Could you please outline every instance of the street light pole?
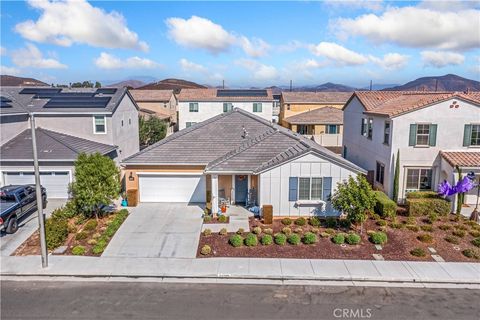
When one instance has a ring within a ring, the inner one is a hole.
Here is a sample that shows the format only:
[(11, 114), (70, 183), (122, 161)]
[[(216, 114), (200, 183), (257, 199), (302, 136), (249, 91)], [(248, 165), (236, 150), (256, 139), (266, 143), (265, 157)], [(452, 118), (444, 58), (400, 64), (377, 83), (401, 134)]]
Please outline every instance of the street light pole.
[(39, 167), (37, 150), (36, 137), (36, 132), (34, 115), (32, 113), (28, 115), (30, 116), (31, 133), (33, 152), (34, 165), (35, 179), (36, 195), (38, 215), (39, 227), (40, 240), (42, 263), (42, 267), (44, 268), (48, 266), (48, 255), (46, 242), (45, 223), (45, 218), (43, 212), (43, 201), (40, 180)]

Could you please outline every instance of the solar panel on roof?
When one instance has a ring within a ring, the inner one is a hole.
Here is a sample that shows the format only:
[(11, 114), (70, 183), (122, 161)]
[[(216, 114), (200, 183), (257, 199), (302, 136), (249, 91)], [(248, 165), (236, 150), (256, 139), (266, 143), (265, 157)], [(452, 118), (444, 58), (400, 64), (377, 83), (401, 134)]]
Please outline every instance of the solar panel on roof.
[(108, 104), (111, 98), (112, 97), (81, 97), (69, 96), (71, 97), (53, 96), (44, 106), (44, 108), (105, 108)]
[(3, 102), (11, 102), (11, 99), (8, 98), (3, 96), (0, 96), (0, 101)]
[(11, 108), (12, 106), (10, 103), (3, 101), (0, 102), (0, 107), (3, 108)]
[(227, 89), (219, 89), (221, 90), (217, 90), (217, 97), (264, 97), (268, 96), (267, 91), (268, 90), (259, 90), (255, 89), (255, 90)]
[(96, 93), (99, 94), (115, 94), (117, 90), (116, 88), (100, 88), (96, 90)]
[(59, 88), (24, 88), (18, 93), (23, 94), (38, 94), (36, 95), (45, 94), (49, 94), (62, 92), (60, 91), (63, 89)]

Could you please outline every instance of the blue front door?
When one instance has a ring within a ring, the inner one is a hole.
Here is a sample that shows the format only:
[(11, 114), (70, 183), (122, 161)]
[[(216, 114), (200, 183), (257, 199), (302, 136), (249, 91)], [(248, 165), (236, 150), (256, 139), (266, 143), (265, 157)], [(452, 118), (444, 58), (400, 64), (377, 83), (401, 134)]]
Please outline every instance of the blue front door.
[(246, 175), (236, 175), (235, 178), (235, 202), (241, 204), (245, 204), (248, 192), (248, 176)]

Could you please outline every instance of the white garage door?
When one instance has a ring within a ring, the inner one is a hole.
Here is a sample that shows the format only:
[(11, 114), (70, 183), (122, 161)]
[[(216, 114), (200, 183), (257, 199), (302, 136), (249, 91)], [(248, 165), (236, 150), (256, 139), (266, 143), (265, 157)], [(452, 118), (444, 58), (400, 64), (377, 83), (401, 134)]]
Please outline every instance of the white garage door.
[(201, 175), (139, 175), (139, 182), (140, 202), (206, 202), (206, 187), (205, 176)]
[[(40, 174), (40, 178), (41, 184), (46, 190), (48, 198), (68, 198), (68, 185), (70, 182), (70, 176), (69, 172), (65, 171), (60, 172), (42, 171)], [(16, 172), (4, 172), (4, 179), (5, 185), (14, 185), (35, 184), (35, 177), (33, 172), (25, 172), (20, 171)]]

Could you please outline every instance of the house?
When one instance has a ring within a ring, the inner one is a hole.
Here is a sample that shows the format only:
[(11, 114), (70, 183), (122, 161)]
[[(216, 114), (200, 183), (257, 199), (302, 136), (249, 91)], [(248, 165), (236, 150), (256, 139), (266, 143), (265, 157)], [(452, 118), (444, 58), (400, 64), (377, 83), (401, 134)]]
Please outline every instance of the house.
[(135, 89), (130, 91), (130, 93), (137, 104), (139, 108), (139, 115), (147, 118), (153, 116), (157, 117), (164, 121), (168, 124), (167, 131), (167, 136), (175, 131), (176, 131), (177, 117), (177, 106), (178, 102), (173, 90), (147, 90)]
[(202, 203), (211, 202), (213, 212), (218, 211), (219, 202), (224, 201), (244, 205), (272, 205), (274, 216), (333, 215), (339, 214), (332, 208), (329, 197), (338, 183), (352, 175), (365, 174), (366, 171), (301, 135), (275, 124), (251, 112), (239, 108), (235, 108), (175, 133), (155, 144), (126, 159), (122, 162), (125, 172), (127, 190), (138, 190), (139, 202), (181, 202)]
[(272, 121), (274, 100), (270, 89), (260, 90), (246, 90), (208, 88), (206, 89), (182, 89), (178, 97), (178, 109), (179, 131), (192, 125), (206, 120), (219, 114), (231, 111), (235, 107), (255, 114), (268, 121)]
[[(421, 190), (436, 190), (438, 184), (444, 180), (454, 184), (457, 180), (456, 166), (462, 168), (463, 175), (471, 171), (480, 176), (480, 92), (465, 93), (453, 92), (409, 92), (369, 91), (367, 92), (355, 92), (344, 108), (344, 141), (343, 152), (346, 159), (369, 171), (369, 177), (374, 186), (385, 191), (389, 196), (393, 197), (393, 184), (397, 152), (399, 156), (399, 201), (404, 201), (407, 192)], [(476, 200), (476, 195), (471, 194), (466, 197), (466, 203), (473, 204)]]
[(30, 123), (30, 115), (35, 118), (38, 154), (40, 167), (41, 182), (50, 198), (68, 198), (68, 183), (73, 180), (73, 164), (78, 154), (82, 152), (90, 153), (99, 152), (114, 159), (117, 163), (139, 151), (138, 122), (138, 108), (126, 89), (104, 88), (99, 89), (87, 88), (72, 89), (52, 88), (35, 88), (1, 87), (0, 127), (1, 134), (0, 171), (0, 185), (34, 183), (33, 166), (33, 156)]

